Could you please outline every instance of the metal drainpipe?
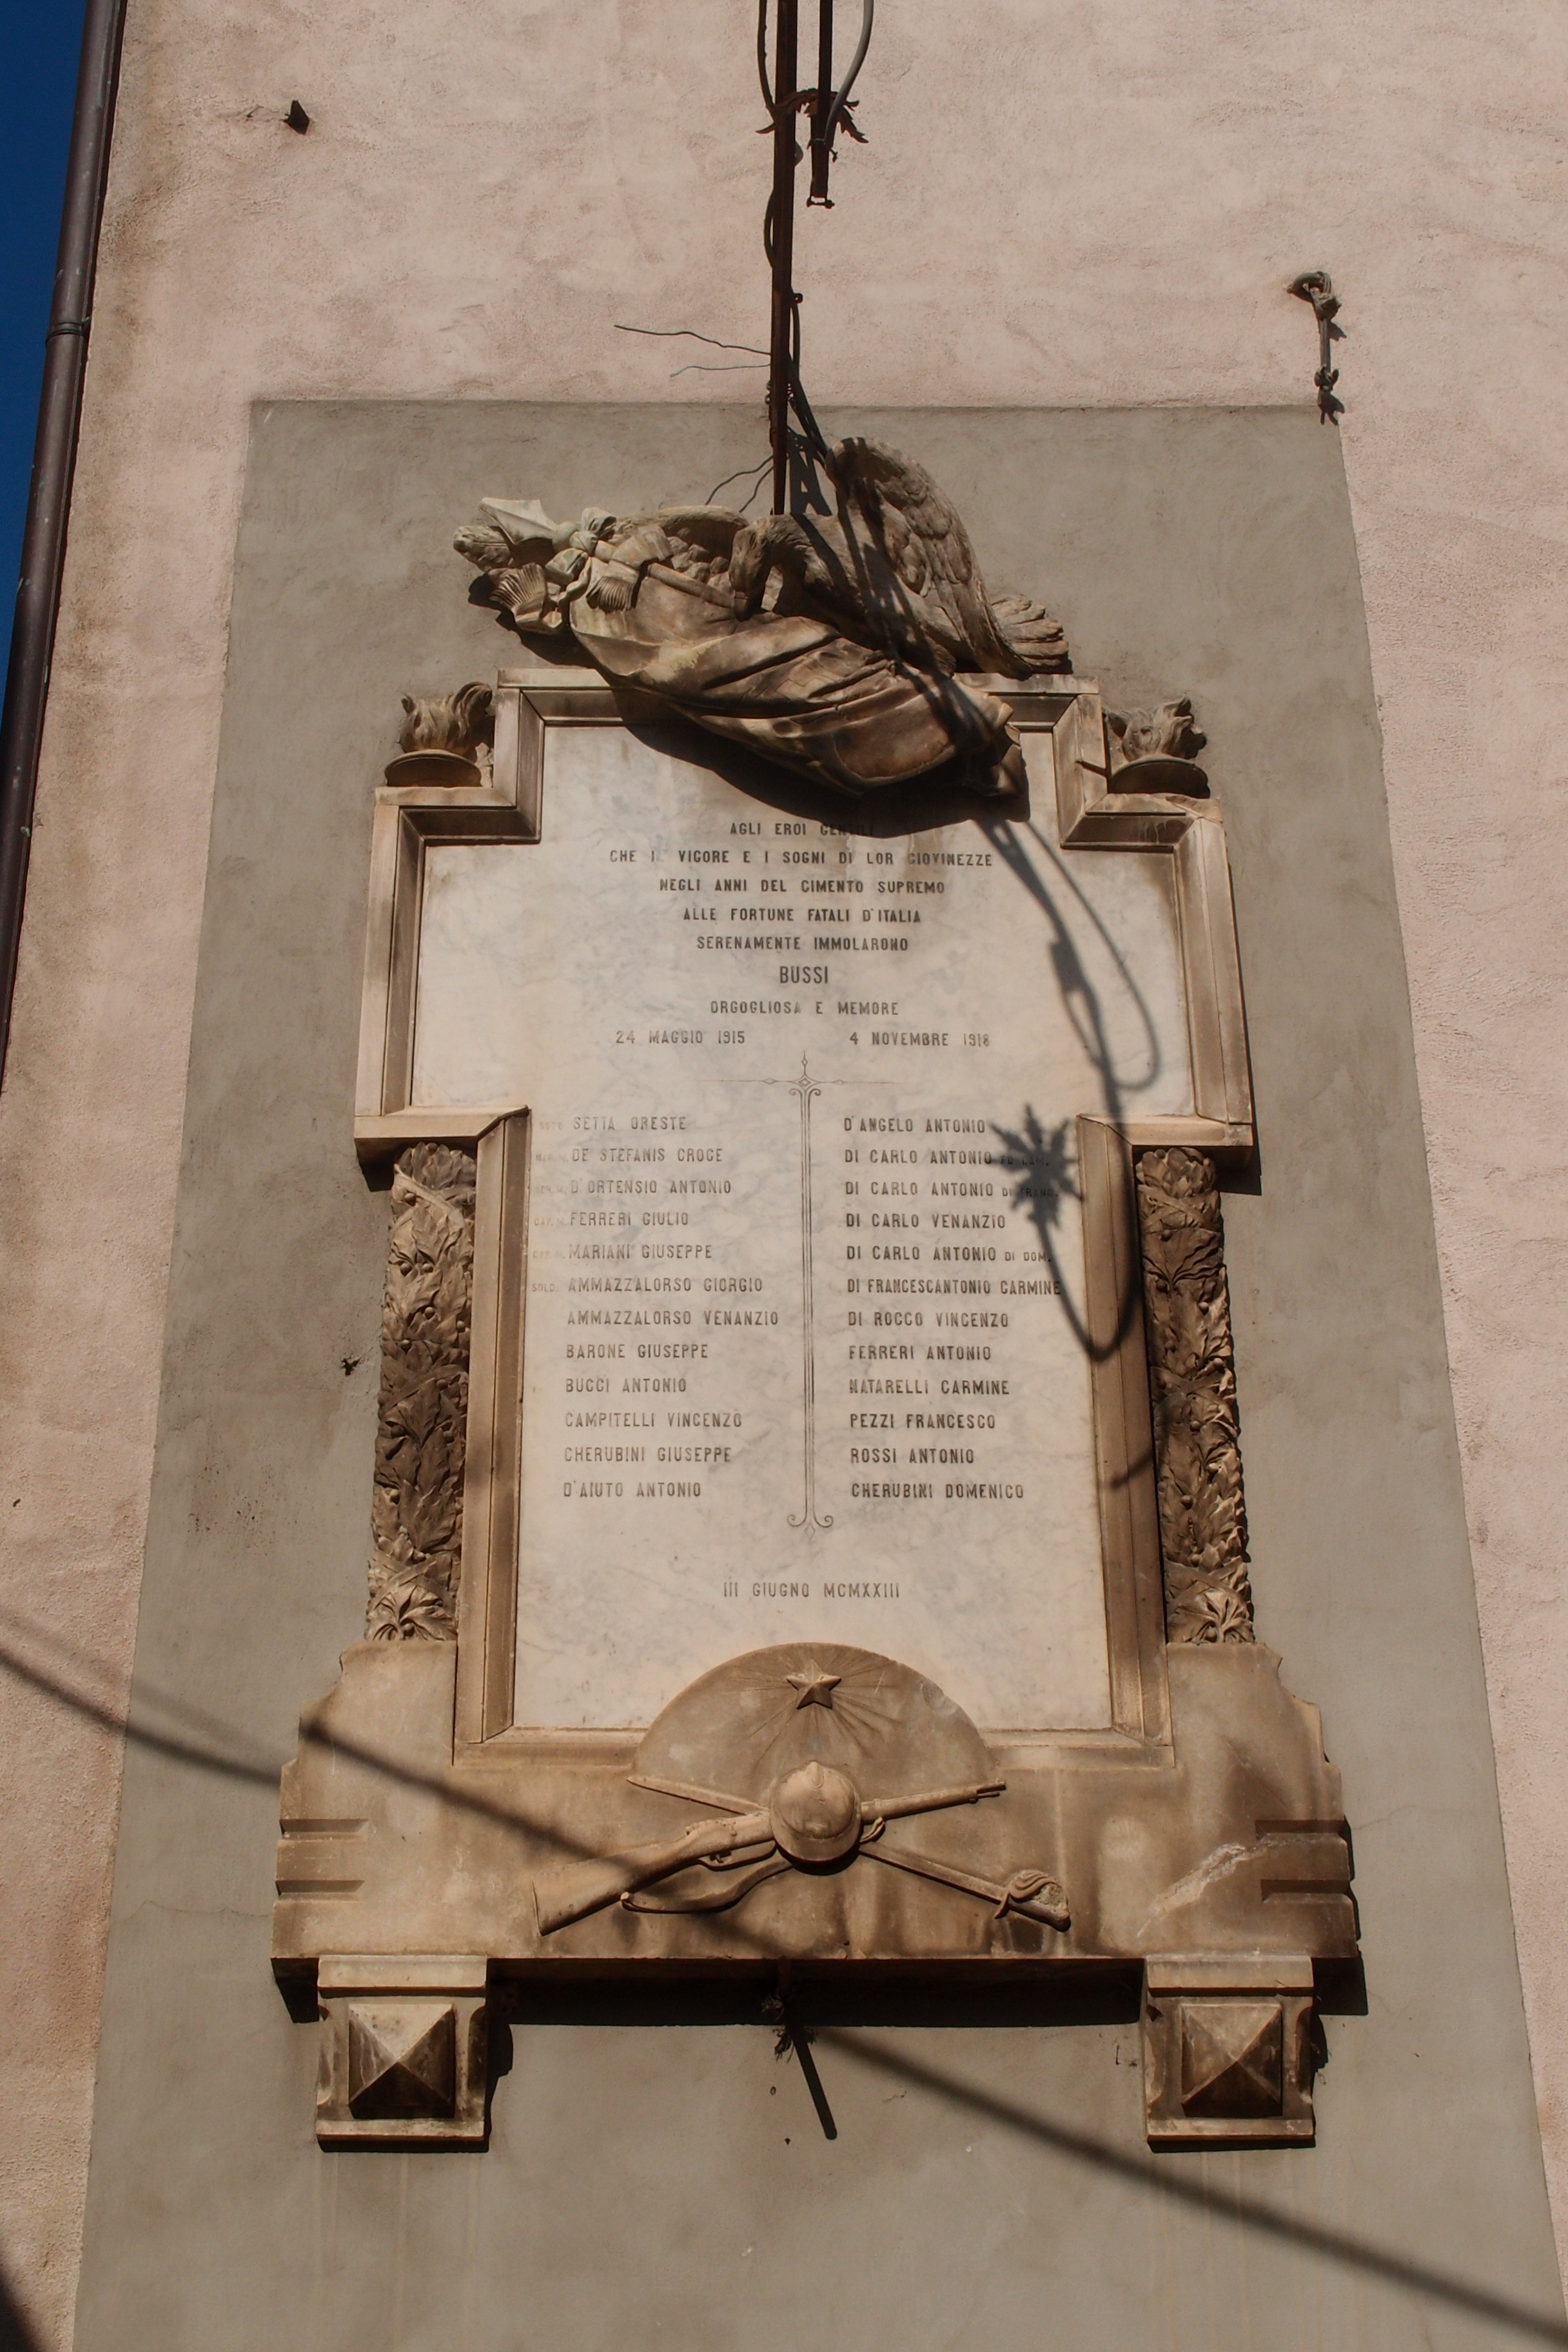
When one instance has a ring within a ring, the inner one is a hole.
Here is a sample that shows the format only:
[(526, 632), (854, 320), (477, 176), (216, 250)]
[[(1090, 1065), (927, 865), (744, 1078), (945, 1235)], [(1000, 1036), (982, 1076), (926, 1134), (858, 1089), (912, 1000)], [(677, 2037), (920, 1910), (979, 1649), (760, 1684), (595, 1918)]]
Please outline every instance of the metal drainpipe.
[(88, 0), (18, 587), (0, 730), (0, 1081), (8, 1047), (41, 741), (58, 609), (86, 368), (90, 309), (108, 172), (126, 0)]

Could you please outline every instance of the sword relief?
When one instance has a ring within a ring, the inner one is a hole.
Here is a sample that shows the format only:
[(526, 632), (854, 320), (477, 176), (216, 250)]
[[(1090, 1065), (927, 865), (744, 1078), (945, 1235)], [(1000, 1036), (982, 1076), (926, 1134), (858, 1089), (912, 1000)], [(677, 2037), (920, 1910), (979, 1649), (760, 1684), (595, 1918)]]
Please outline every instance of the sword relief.
[[(644, 1738), (629, 1784), (708, 1809), (719, 1818), (698, 1819), (668, 1837), (541, 1870), (532, 1880), (533, 1906), (542, 1938), (614, 1905), (637, 1914), (708, 1914), (731, 1909), (764, 1882), (793, 1869), (809, 1874), (849, 1867), (862, 1857), (984, 1900), (999, 1921), (1012, 1913), (1062, 1933), (1071, 1927), (1068, 1899), (1061, 1883), (1047, 1870), (1025, 1866), (1002, 1876), (883, 1841), (889, 1822), (1002, 1798), (1005, 1782), (984, 1773), (990, 1758), (979, 1736), (952, 1704), (909, 1670), (872, 1654), (830, 1645), (818, 1653), (789, 1645), (730, 1662), (681, 1696)], [(698, 1782), (658, 1768), (695, 1747), (708, 1749), (716, 1776), (751, 1783), (753, 1793)], [(662, 1896), (647, 1891), (699, 1869), (720, 1877), (717, 1885), (671, 1886)], [(960, 1770), (964, 1776), (902, 1788), (923, 1767)], [(862, 1795), (860, 1776), (869, 1766), (887, 1793)]]

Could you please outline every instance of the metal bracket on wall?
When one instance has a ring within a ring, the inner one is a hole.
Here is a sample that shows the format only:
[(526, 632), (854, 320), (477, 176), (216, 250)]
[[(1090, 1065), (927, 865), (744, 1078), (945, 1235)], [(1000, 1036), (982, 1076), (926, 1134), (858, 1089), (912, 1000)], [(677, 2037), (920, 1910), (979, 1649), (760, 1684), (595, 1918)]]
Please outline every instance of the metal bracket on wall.
[(1343, 339), (1343, 331), (1334, 323), (1340, 304), (1328, 272), (1320, 269), (1302, 273), (1291, 281), (1288, 289), (1294, 296), (1310, 303), (1320, 331), (1320, 365), (1314, 377), (1321, 421), (1336, 422), (1345, 404), (1334, 395), (1339, 373), (1331, 364), (1331, 341)]

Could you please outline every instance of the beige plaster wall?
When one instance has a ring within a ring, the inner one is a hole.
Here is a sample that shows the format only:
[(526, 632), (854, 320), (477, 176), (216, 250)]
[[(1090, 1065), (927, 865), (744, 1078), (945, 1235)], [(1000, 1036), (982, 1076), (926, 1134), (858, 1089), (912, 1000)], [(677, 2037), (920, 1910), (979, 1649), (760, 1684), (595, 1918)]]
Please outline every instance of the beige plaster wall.
[[(1568, 425), (1563, 294), (1568, 248), (1567, 21), (1547, 5), (1346, 0), (885, 0), (837, 211), (810, 216), (800, 239), (808, 384), (835, 404), (1292, 404), (1311, 396), (1313, 322), (1283, 281), (1325, 265), (1344, 297), (1342, 439), (1361, 543), (1510, 1868), (1559, 2240), (1568, 2239), (1568, 1964), (1553, 1929), (1568, 1891), (1568, 1603), (1561, 1570), (1567, 1375), (1551, 1328), (1568, 1216), (1556, 1101), (1568, 1065), (1557, 1008), (1568, 960), (1568, 895), (1553, 833), (1564, 777)], [(326, 395), (734, 400), (762, 377), (670, 372), (735, 356), (616, 333), (615, 320), (755, 342), (766, 327), (759, 222), (768, 165), (742, 0), (458, 0), (271, 5), (256, 23), (209, 0), (133, 0), (0, 1156), (6, 1232), (0, 1347), (0, 1641), (112, 1707), (127, 1680), (152, 1454), (188, 1030), (225, 662), (228, 583), (252, 402)], [(0, 1956), (5, 1983), (0, 2256), (42, 2346), (68, 2344), (118, 1774), (113, 1740), (14, 1676), (0, 1686), (6, 1755)], [(304, 139), (279, 121), (297, 95), (314, 119)], [(1036, 587), (1073, 606), (1045, 552)]]

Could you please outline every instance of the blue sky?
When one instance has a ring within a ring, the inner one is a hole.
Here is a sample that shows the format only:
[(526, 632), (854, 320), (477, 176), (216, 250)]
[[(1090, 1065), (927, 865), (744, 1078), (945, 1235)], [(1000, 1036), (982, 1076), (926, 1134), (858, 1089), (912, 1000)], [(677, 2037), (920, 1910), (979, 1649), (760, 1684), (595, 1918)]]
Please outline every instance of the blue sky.
[(0, 314), (6, 325), (0, 338), (0, 617), (7, 644), (28, 487), (45, 333), (49, 306), (83, 16), (83, 0), (0, 0), (0, 82), (7, 97), (5, 130), (0, 147)]

